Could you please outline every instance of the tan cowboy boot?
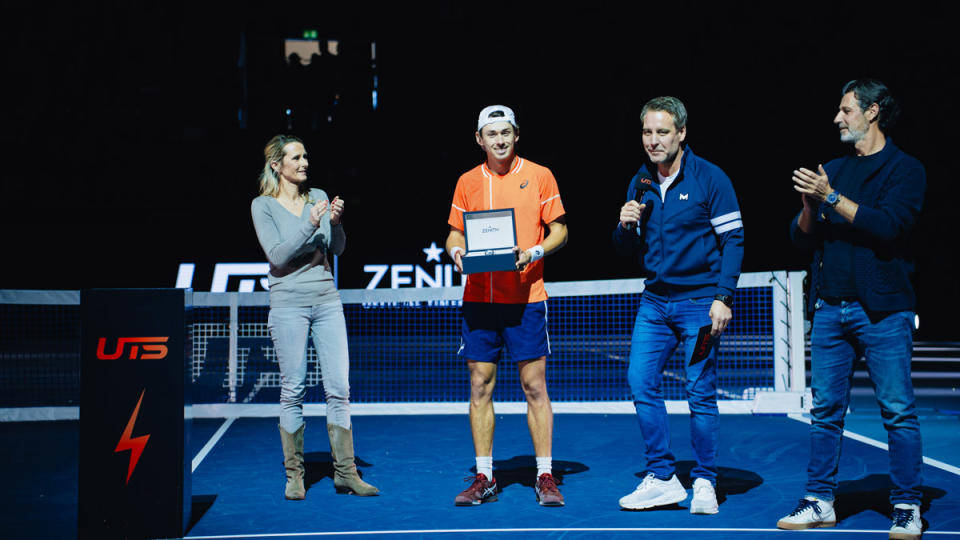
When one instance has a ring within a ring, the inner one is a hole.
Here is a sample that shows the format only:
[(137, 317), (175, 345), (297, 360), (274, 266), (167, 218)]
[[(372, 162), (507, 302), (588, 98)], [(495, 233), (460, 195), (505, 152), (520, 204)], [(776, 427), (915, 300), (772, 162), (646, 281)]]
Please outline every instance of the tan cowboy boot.
[(304, 465), (304, 424), (293, 434), (286, 432), (283, 427), (278, 425), (281, 437), (287, 481), (285, 489), (285, 498), (291, 500), (301, 500), (305, 499), (304, 474), (305, 470)]
[(352, 430), (331, 424), (327, 425), (335, 474), (334, 479), (334, 484), (338, 493), (351, 493), (361, 496), (369, 496), (378, 495), (379, 489), (363, 481), (358, 475), (355, 464)]

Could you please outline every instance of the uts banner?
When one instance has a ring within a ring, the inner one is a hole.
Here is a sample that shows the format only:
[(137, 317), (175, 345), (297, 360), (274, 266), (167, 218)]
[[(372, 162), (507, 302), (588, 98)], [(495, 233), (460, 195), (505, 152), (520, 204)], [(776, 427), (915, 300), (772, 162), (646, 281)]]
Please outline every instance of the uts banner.
[(191, 291), (180, 289), (104, 289), (81, 291), (82, 345), (80, 432), (79, 531), (80, 538), (155, 538), (182, 537), (189, 519), (191, 496), (191, 463), (185, 452), (189, 444), (189, 420), (185, 418), (192, 345), (188, 336)]

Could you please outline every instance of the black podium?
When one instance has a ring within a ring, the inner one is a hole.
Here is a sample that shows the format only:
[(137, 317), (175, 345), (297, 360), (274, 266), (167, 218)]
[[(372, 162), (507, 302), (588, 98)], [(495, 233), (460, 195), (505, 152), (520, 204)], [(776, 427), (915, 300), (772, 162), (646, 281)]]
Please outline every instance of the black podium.
[(192, 291), (183, 289), (99, 289), (81, 291), (81, 379), (79, 489), (79, 538), (171, 538), (183, 536), (190, 516), (191, 492), (191, 460), (189, 456), (189, 418), (185, 414), (190, 383), (192, 342), (189, 331)]

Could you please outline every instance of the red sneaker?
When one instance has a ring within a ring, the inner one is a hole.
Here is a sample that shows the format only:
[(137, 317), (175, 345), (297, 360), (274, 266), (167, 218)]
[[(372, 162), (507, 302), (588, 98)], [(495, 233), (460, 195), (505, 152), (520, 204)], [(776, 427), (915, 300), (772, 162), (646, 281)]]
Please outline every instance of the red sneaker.
[(466, 481), (473, 480), (472, 484), (455, 498), (455, 506), (467, 506), (478, 505), (487, 502), (498, 501), (496, 479), (488, 480), (484, 474), (479, 473), (474, 477), (468, 477), (464, 479)]
[(538, 477), (535, 488), (537, 500), (541, 506), (561, 506), (565, 505), (563, 495), (559, 492), (552, 474), (548, 473), (544, 473)]

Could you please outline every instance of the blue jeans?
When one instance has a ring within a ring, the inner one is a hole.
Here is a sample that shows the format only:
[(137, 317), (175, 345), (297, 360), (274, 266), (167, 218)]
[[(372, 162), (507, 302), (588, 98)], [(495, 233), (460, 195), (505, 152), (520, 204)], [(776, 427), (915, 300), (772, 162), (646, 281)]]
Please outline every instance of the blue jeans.
[(818, 299), (814, 316), (811, 340), (812, 388), (813, 397), (810, 457), (806, 493), (831, 502), (834, 498), (845, 414), (848, 408), (855, 363), (864, 356), (888, 436), (890, 475), (893, 485), (890, 498), (891, 503), (920, 504), (922, 454), (920, 433), (911, 378), (913, 312), (895, 312), (873, 323), (857, 301), (830, 303)]
[(281, 375), (280, 412), (280, 424), (287, 433), (295, 433), (303, 423), (302, 406), (306, 391), (307, 351), (308, 334), (312, 337), (318, 358), (327, 405), (326, 415), (328, 424), (334, 424), (347, 429), (351, 427), (349, 404), (349, 360), (345, 320), (341, 302), (303, 307), (287, 307), (271, 308), (268, 317), (268, 325), (274, 345)]
[[(675, 300), (645, 292), (642, 297), (633, 332), (628, 373), (628, 379), (633, 395), (642, 435), (645, 443), (648, 472), (652, 472), (659, 478), (668, 478), (675, 473), (675, 459), (670, 449), (669, 422), (662, 394), (662, 381), (664, 366), (682, 341), (687, 364), (692, 355), (699, 329), (711, 323), (709, 313), (713, 297)], [(716, 460), (718, 441), (718, 427), (716, 350), (714, 346), (705, 360), (685, 369), (686, 393), (691, 415), (691, 439), (697, 462), (690, 475), (695, 478), (703, 478), (715, 484), (717, 475)]]

